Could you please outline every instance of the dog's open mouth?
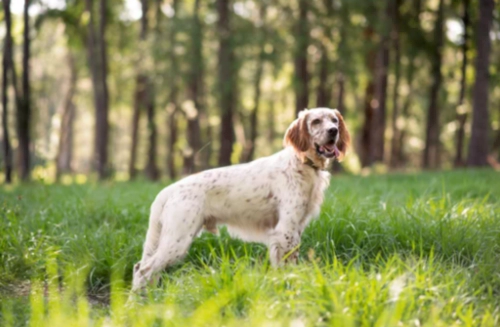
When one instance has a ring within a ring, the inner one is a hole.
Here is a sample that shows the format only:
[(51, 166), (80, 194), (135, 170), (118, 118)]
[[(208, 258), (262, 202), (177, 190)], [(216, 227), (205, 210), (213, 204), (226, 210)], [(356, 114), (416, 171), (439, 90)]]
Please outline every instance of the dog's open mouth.
[(321, 145), (315, 144), (317, 153), (322, 156), (329, 158), (339, 157), (339, 151), (334, 140), (330, 140), (330, 141), (323, 145)]

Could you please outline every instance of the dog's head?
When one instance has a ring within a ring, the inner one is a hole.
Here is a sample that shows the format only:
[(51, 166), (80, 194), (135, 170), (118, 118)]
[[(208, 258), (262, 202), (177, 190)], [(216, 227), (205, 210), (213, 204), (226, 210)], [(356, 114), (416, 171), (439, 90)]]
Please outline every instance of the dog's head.
[(318, 159), (326, 160), (335, 158), (340, 161), (344, 156), (350, 143), (350, 136), (342, 116), (338, 110), (326, 108), (317, 108), (313, 109), (306, 109), (300, 112), (297, 119), (290, 125), (285, 135), (284, 142), (284, 146), (292, 146), (298, 153), (303, 154), (313, 160)]

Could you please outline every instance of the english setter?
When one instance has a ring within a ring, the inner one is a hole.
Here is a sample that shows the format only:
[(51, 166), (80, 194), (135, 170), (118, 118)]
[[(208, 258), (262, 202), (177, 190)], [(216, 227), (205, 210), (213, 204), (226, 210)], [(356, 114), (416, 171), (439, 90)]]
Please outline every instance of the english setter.
[(276, 154), (248, 163), (208, 170), (185, 178), (165, 188), (158, 194), (151, 207), (149, 223), (141, 261), (134, 266), (132, 290), (142, 289), (148, 282), (154, 282), (155, 278), (162, 269), (180, 259), (186, 254), (193, 240), (203, 228), (210, 232), (217, 233), (217, 225), (226, 225), (230, 234), (246, 241), (261, 242), (268, 246), (270, 259), (273, 266), (278, 266), (283, 261), (296, 262), (298, 255), (297, 251), (302, 232), (312, 217), (318, 215), (323, 201), (323, 193), (329, 184), (330, 175), (326, 170), (331, 160), (335, 158), (339, 160), (343, 157), (350, 142), (350, 137), (340, 112), (336, 109), (316, 108), (300, 112), (297, 119), (287, 129), (284, 140), (284, 149)]

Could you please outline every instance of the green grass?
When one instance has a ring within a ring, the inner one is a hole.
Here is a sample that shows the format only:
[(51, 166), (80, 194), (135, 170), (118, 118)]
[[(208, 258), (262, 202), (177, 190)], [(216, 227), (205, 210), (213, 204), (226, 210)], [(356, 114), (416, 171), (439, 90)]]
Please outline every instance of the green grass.
[(492, 171), (455, 171), (455, 172), (363, 177), (335, 176), (327, 193), (320, 217), (312, 222), (304, 233), (299, 264), (276, 270), (269, 267), (265, 246), (230, 239), (223, 230), (221, 238), (206, 234), (196, 240), (185, 260), (165, 272), (160, 286), (149, 291), (148, 297), (125, 306), (133, 263), (139, 260), (147, 226), (149, 206), (162, 185), (146, 183), (118, 183), (64, 186), (35, 184), (0, 189), (0, 325), (63, 326), (116, 325), (171, 326), (222, 325), (235, 326), (499, 326), (500, 319), (500, 174)]

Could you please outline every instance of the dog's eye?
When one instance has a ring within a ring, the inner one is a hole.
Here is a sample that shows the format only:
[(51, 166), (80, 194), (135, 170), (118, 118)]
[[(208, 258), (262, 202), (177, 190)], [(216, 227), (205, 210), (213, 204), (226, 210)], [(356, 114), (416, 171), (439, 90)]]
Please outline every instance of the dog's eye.
[(336, 118), (332, 118), (332, 122), (334, 123), (338, 123), (338, 119)]
[(321, 123), (321, 119), (314, 119), (312, 122), (313, 125), (317, 125), (317, 124)]

